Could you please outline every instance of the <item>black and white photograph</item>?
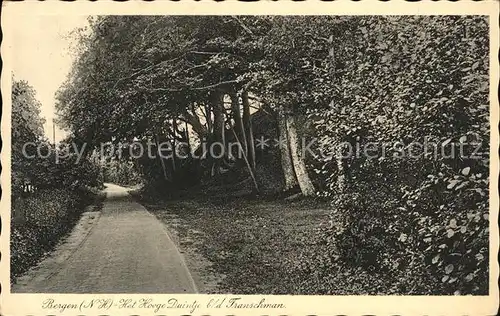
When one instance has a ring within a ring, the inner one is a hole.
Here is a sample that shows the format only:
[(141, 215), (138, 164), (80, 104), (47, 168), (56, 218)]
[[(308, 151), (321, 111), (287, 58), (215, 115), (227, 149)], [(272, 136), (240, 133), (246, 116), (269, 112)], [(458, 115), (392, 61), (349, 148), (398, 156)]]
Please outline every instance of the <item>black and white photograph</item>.
[[(8, 161), (2, 149), (2, 165), (10, 164), (9, 180), (2, 173), (2, 190), (10, 195), (9, 211), (2, 203), (2, 222), (10, 223), (6, 242), (9, 252), (1, 258), (9, 263), (10, 294), (45, 294), (38, 307), (48, 314), (107, 313), (82, 297), (112, 294), (99, 307), (143, 309), (146, 313), (169, 314), (172, 308), (192, 315), (209, 308), (252, 309), (260, 314), (286, 307), (281, 295), (304, 297), (355, 296), (484, 297), (489, 307), (498, 302), (497, 267), (492, 271), (498, 252), (498, 130), (497, 82), (492, 82), (493, 58), (491, 28), (498, 28), (488, 13), (478, 14), (316, 14), (310, 15), (228, 14), (31, 14), (15, 16), (16, 26), (1, 24), (11, 41), (2, 44), (2, 58), (10, 63), (2, 72), (2, 95), (10, 101), (9, 124), (2, 124), (3, 145), (10, 147)], [(174, 296), (161, 301), (145, 294), (211, 294), (209, 303)], [(81, 294), (75, 302), (58, 299), (56, 294)], [(147, 295), (133, 300), (125, 295), (141, 293)], [(245, 295), (258, 295), (258, 299), (247, 300)]]

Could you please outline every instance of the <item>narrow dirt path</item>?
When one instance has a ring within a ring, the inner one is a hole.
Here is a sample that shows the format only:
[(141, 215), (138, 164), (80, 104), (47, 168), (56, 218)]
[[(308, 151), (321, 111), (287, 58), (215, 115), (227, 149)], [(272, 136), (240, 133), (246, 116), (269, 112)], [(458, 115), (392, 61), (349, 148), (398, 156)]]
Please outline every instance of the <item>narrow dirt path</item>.
[[(53, 258), (46, 258), (52, 263), (46, 264), (42, 263), (29, 273), (30, 277), (13, 286), (12, 292), (79, 293), (197, 293), (197, 288), (181, 254), (169, 236), (163, 224), (139, 204), (133, 201), (125, 188), (111, 184), (106, 184), (106, 198), (100, 216), (90, 229), (79, 245), (62, 245), (62, 247), (74, 247), (63, 251), (56, 251)], [(75, 231), (71, 235), (79, 233)]]

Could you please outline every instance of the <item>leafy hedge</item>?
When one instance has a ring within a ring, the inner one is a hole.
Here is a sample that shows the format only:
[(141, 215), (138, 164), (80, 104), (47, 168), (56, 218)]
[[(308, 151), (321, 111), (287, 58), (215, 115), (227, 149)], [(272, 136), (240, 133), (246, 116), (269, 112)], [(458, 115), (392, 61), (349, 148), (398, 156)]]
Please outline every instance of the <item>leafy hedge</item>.
[(96, 163), (86, 157), (79, 157), (75, 154), (63, 157), (61, 150), (65, 147), (63, 141), (60, 148), (48, 143), (43, 131), (44, 120), (40, 117), (40, 103), (36, 98), (36, 91), (26, 82), (13, 79), (12, 94), (12, 174), (11, 187), (12, 191), (11, 228), (11, 280), (21, 274), (34, 265), (72, 228), (86, 205), (94, 202), (97, 192), (102, 186), (99, 169)]
[(38, 191), (25, 198), (20, 198), (13, 201), (12, 213), (20, 215), (13, 219), (11, 227), (11, 277), (14, 282), (15, 277), (26, 271), (33, 266), (49, 251), (56, 245), (59, 240), (71, 230), (86, 206), (95, 202), (97, 195), (97, 190), (80, 188), (76, 190), (58, 189), (46, 190)]

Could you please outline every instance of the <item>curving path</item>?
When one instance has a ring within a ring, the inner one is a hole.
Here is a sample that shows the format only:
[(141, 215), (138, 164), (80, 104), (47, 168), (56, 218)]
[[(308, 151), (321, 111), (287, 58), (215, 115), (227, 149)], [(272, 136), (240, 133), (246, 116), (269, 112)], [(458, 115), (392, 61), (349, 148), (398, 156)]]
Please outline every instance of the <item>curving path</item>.
[(90, 224), (79, 224), (72, 233), (67, 242), (59, 247), (52, 256), (46, 259), (13, 286), (12, 292), (77, 293), (197, 293), (196, 286), (181, 254), (169, 236), (164, 225), (143, 207), (132, 199), (125, 188), (111, 184), (106, 184), (106, 198), (101, 212), (92, 217), (95, 221)]

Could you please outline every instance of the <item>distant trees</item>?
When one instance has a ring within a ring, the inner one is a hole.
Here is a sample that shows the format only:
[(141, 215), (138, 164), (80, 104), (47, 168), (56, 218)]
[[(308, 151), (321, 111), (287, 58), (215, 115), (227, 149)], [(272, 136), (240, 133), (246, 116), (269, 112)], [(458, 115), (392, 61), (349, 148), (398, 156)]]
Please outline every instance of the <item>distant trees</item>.
[[(64, 125), (72, 131), (75, 137), (95, 145), (104, 141), (129, 141), (133, 139), (152, 139), (157, 138), (174, 142), (186, 132), (178, 128), (180, 121), (209, 147), (213, 144), (221, 144), (220, 151), (213, 153), (220, 159), (208, 158), (211, 176), (216, 176), (229, 158), (226, 148), (226, 130), (233, 129), (240, 143), (250, 173), (254, 175), (256, 166), (254, 140), (250, 118), (252, 103), (250, 95), (259, 96), (264, 93), (257, 88), (261, 80), (257, 67), (266, 52), (263, 38), (272, 25), (270, 18), (251, 19), (244, 17), (185, 17), (177, 16), (155, 17), (116, 17), (109, 16), (96, 18), (90, 21), (90, 33), (82, 33), (79, 39), (80, 55), (67, 82), (58, 93), (58, 108)], [(292, 145), (294, 162), (286, 173), (299, 172), (299, 182), (305, 195), (314, 195), (314, 190), (310, 181), (297, 144)], [(295, 136), (294, 119), (289, 116), (287, 130)], [(224, 101), (227, 96), (231, 101), (231, 105), (227, 107)], [(254, 102), (253, 107), (261, 105)]]
[[(377, 131), (368, 127), (387, 118), (394, 104), (411, 105), (423, 100), (424, 92), (409, 87), (412, 76), (432, 70), (419, 67), (439, 57), (437, 51), (429, 52), (428, 46), (436, 45), (433, 37), (453, 43), (451, 36), (435, 31), (421, 34), (422, 46), (415, 48), (421, 52), (419, 58), (407, 44), (410, 37), (404, 34), (415, 32), (415, 26), (424, 23), (439, 26), (442, 22), (436, 18), (351, 17), (221, 16), (159, 16), (151, 17), (129, 16), (94, 17), (90, 22), (90, 31), (79, 36), (79, 57), (67, 82), (58, 93), (58, 106), (63, 122), (77, 138), (96, 144), (103, 141), (121, 141), (158, 138), (173, 141), (180, 138), (185, 131), (177, 126), (187, 126), (203, 143), (225, 143), (225, 130), (233, 127), (251, 168), (255, 168), (255, 152), (250, 118), (250, 96), (257, 96), (254, 106), (260, 107), (264, 103), (277, 113), (282, 144), (280, 150), (286, 190), (298, 185), (304, 195), (315, 195), (315, 190), (307, 170), (301, 142), (302, 137), (295, 126), (297, 117), (317, 117), (317, 129), (326, 133), (322, 145), (334, 144), (331, 149), (366, 132), (386, 133), (385, 140), (395, 136), (392, 125), (380, 124)], [(341, 150), (335, 150), (335, 184), (327, 185), (341, 193), (350, 177)], [(210, 160), (210, 174), (215, 176), (228, 158)], [(419, 129), (410, 124), (398, 129), (399, 134), (406, 133), (406, 139)], [(460, 32), (472, 32), (470, 26), (463, 26)], [(405, 91), (397, 89), (413, 89), (412, 97)], [(429, 72), (421, 84), (429, 82)], [(224, 103), (225, 98), (232, 100), (230, 106)], [(381, 33), (375, 37), (373, 30)], [(383, 90), (382, 83), (390, 90)], [(403, 72), (412, 75), (403, 77)]]

